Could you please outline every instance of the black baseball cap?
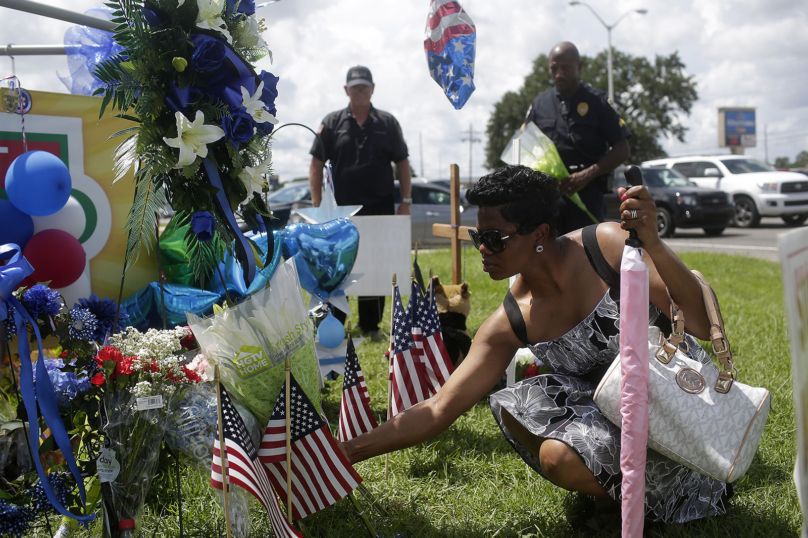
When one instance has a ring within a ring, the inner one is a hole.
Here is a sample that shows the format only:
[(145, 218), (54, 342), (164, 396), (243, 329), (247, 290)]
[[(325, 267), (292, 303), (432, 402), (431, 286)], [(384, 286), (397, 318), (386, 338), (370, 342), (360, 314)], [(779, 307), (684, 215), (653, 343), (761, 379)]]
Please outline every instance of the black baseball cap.
[(356, 66), (349, 69), (346, 78), (346, 83), (347, 87), (350, 87), (361, 84), (368, 85), (373, 85), (372, 75), (369, 69), (363, 66)]

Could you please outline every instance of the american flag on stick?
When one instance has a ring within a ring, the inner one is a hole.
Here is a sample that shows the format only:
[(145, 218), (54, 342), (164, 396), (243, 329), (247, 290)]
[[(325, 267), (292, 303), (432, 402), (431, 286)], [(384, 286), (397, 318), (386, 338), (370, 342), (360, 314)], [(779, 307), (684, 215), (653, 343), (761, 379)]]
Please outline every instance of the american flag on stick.
[(413, 280), (409, 308), (413, 319), (412, 334), (424, 366), (429, 383), (430, 395), (434, 395), (446, 382), (454, 369), (443, 341), (440, 323), (437, 309), (432, 291), (433, 282), (431, 281), (426, 297), (421, 296), (421, 289), (418, 283)]
[(425, 367), (421, 359), (421, 354), (413, 337), (412, 330), (413, 326), (412, 309), (404, 310), (398, 286), (394, 288), (391, 350), (387, 353), (393, 355), (390, 357), (391, 409), (390, 416), (392, 417), (414, 405), (430, 397), (430, 384)]
[[(299, 520), (331, 505), (351, 492), (362, 480), (343, 455), (327, 425), (292, 374), (290, 388), (292, 460), (292, 513), (294, 518)], [(269, 469), (269, 479), (283, 501), (289, 506), (286, 493), (286, 413), (285, 398), (286, 384), (284, 383), (266, 430), (258, 455), (259, 459)]]
[[(286, 519), (270, 483), (268, 472), (258, 459), (258, 455), (248, 433), (242, 418), (233, 405), (224, 386), (219, 384), (221, 392), (221, 409), (223, 437), (226, 448), (227, 472), (228, 483), (239, 485), (258, 499), (266, 509), (270, 517), (272, 527), (276, 537), (281, 538), (303, 537), (304, 536), (291, 526)], [(224, 490), (222, 470), (221, 445), (218, 437), (214, 443), (214, 454), (211, 472), (211, 486), (220, 490)]]
[(375, 428), (377, 424), (369, 405), (370, 401), (368, 392), (355, 348), (349, 332), (343, 382), (343, 388), (340, 412), (338, 437), (341, 442), (345, 442), (371, 430)]

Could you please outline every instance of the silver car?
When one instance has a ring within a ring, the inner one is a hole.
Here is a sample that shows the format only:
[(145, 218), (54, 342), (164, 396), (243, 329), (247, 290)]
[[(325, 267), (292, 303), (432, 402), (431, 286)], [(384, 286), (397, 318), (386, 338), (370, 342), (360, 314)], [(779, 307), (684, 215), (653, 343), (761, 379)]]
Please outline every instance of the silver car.
[[(435, 183), (419, 178), (412, 178), (412, 200), (411, 209), (412, 229), (411, 234), (413, 247), (417, 244), (419, 248), (428, 247), (450, 247), (450, 239), (432, 236), (432, 228), (435, 223), (450, 224), (451, 197), (449, 188), (441, 183)], [(290, 220), (294, 222), (300, 219), (294, 215), (290, 216), (291, 211), (298, 208), (311, 207), (311, 197), (308, 182), (298, 181), (287, 184), (268, 195), (268, 202), (277, 220), (270, 221), (273, 229), (282, 229)], [(461, 190), (461, 225), (476, 227), (477, 208), (468, 204)], [(400, 202), (399, 181), (395, 181), (395, 195), (396, 211)]]

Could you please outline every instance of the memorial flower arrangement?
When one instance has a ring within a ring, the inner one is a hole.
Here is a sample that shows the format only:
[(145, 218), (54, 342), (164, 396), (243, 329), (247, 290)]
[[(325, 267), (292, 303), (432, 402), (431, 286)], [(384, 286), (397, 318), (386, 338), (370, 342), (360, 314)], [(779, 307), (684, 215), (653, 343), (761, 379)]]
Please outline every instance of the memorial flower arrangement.
[(223, 253), (236, 239), (236, 252), (242, 265), (255, 262), (255, 245), (243, 237), (236, 223), (237, 215), (254, 229), (265, 229), (263, 221), (271, 215), (260, 194), (269, 189), (265, 177), (271, 162), (270, 136), (276, 123), (277, 77), (268, 72), (256, 73), (251, 64), (271, 54), (261, 36), (265, 22), (256, 16), (254, 0), (119, 0), (106, 4), (113, 9), (113, 22), (118, 24), (113, 37), (125, 51), (98, 66), (95, 74), (105, 85), (95, 92), (103, 95), (100, 116), (110, 107), (118, 116), (135, 124), (112, 136), (127, 136), (115, 152), (116, 181), (135, 166), (136, 195), (126, 226), (128, 237), (125, 268), (136, 262), (142, 244), (148, 249), (155, 238), (156, 210), (169, 202), (183, 225), (194, 216), (213, 216), (213, 222), (198, 239), (192, 228), (184, 238), (199, 279), (206, 279)]
[(110, 337), (107, 345), (100, 349), (95, 358), (99, 371), (91, 381), (105, 390), (102, 402), (103, 413), (101, 430), (105, 442), (99, 452), (96, 467), (100, 482), (105, 513), (103, 535), (115, 538), (136, 535), (146, 495), (156, 469), (172, 398), (181, 386), (201, 382), (200, 374), (184, 365), (183, 354), (188, 351), (182, 344), (191, 334), (189, 328), (181, 327), (163, 331), (151, 329), (144, 334), (131, 327)]

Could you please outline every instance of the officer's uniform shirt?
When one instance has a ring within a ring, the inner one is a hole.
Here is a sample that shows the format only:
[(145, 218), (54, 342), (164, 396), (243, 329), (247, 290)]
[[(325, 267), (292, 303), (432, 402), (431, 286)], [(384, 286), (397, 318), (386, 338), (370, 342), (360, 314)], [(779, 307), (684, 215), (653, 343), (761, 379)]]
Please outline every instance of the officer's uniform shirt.
[[(316, 138), (310, 151), (312, 156), (324, 162), (330, 159), (333, 173), (335, 198), (338, 205), (349, 205), (362, 204), (366, 206), (362, 214), (393, 214), (394, 179), (391, 162), (398, 163), (408, 157), (408, 150), (398, 121), (389, 113), (375, 109), (372, 105), (368, 117), (360, 128), (349, 107), (327, 114), (320, 127), (319, 132), (322, 145)], [(368, 213), (366, 210), (379, 203), (390, 208), (380, 213)]]
[[(606, 93), (581, 82), (578, 90), (573, 96), (565, 98), (554, 88), (539, 94), (533, 102), (527, 116), (526, 121), (533, 121), (555, 144), (563, 161), (568, 167), (578, 165), (590, 166), (598, 161), (616, 143), (631, 136), (631, 132), (610, 104)], [(575, 144), (570, 140), (570, 132), (574, 138)]]

